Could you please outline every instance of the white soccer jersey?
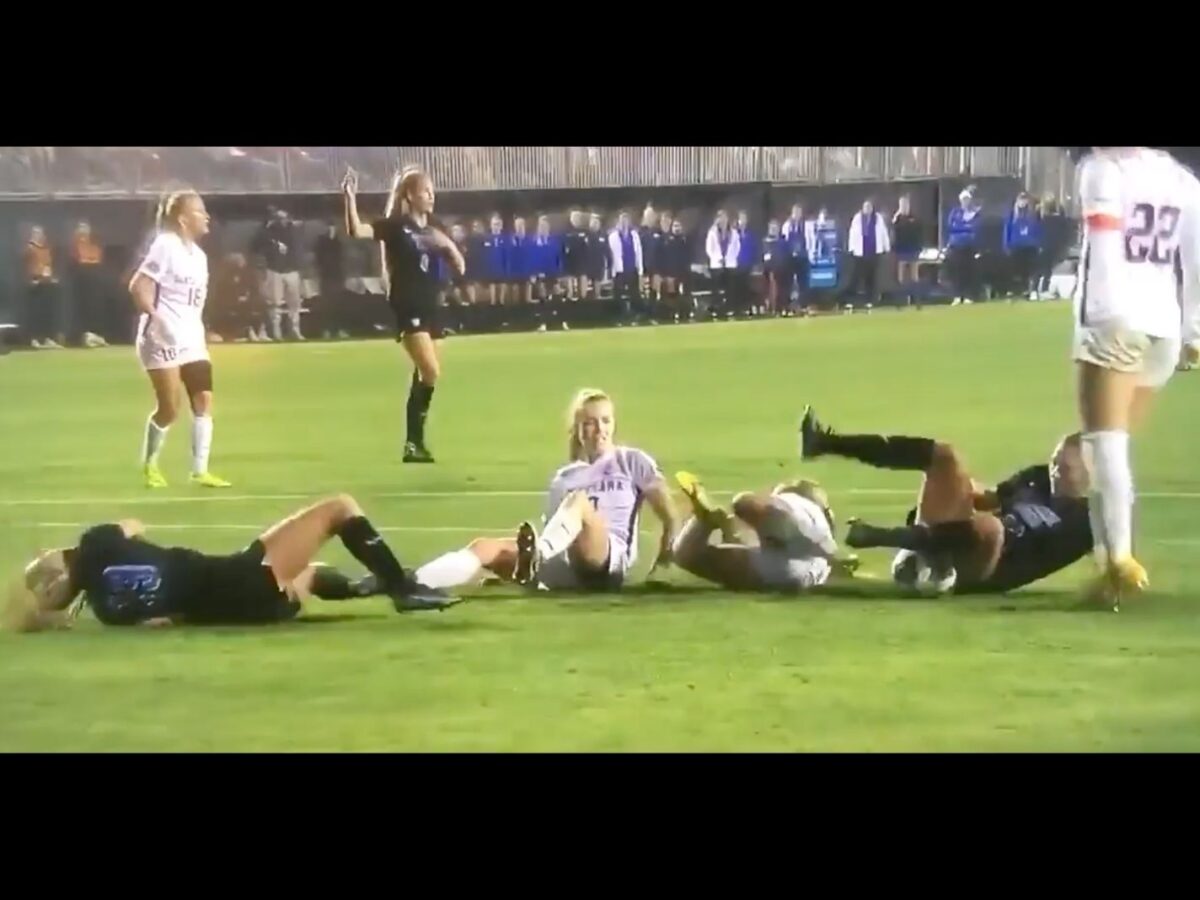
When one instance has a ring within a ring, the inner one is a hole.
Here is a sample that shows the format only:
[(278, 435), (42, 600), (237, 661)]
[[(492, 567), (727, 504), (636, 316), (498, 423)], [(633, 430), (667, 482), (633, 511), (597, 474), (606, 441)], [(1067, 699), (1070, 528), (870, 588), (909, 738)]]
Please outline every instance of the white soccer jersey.
[(137, 272), (153, 281), (156, 286), (155, 310), (152, 316), (142, 315), (139, 320), (138, 333), (139, 350), (147, 367), (177, 365), (208, 358), (202, 316), (207, 294), (209, 273), (206, 253), (197, 245), (186, 243), (174, 232), (162, 232), (155, 238)]
[(1075, 304), (1077, 326), (1085, 328), (1111, 322), (1152, 337), (1179, 340), (1181, 323), (1180, 290), (1175, 269), (1177, 253), (1183, 276), (1183, 301), (1193, 307), (1200, 290), (1200, 181), (1167, 153), (1137, 147), (1097, 150), (1082, 160), (1078, 175), (1084, 225), (1084, 236)]
[(548, 490), (546, 518), (551, 517), (568, 493), (577, 490), (585, 491), (591, 503), (606, 519), (611, 539), (628, 548), (628, 566), (636, 562), (638, 545), (637, 536), (641, 505), (646, 490), (662, 477), (658, 465), (652, 457), (637, 448), (618, 446), (594, 462), (576, 461), (557, 470)]

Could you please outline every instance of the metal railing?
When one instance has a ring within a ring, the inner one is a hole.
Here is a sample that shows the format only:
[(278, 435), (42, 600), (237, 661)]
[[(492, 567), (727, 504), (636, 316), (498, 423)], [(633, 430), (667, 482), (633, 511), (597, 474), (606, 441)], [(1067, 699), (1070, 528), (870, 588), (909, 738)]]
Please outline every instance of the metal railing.
[(347, 165), (358, 169), (363, 192), (384, 192), (396, 167), (416, 163), (431, 173), (441, 191), (680, 186), (764, 182), (790, 184), (853, 183), (949, 177), (1004, 176), (1022, 178), (1031, 190), (1069, 193), (1074, 167), (1053, 147), (677, 147), (506, 147), (0, 147), (0, 199), (45, 199), (75, 197), (149, 197), (185, 184), (207, 194), (282, 194), (335, 192)]

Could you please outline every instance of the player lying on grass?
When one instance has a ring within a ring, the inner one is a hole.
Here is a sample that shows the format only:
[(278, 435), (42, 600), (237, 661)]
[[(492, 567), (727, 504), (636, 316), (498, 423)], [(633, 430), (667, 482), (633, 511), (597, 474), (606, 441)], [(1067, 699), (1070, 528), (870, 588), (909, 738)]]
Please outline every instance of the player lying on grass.
[[(442, 592), (423, 586), (405, 569), (350, 495), (341, 495), (317, 503), (273, 525), (243, 551), (225, 556), (213, 556), (185, 548), (163, 548), (144, 539), (145, 527), (134, 519), (99, 525), (85, 531), (76, 546), (44, 552), (25, 568), (23, 582), (10, 596), (5, 623), (12, 630), (29, 631), (68, 626), (86, 604), (105, 625), (228, 624), (266, 624), (290, 619), (300, 611), (300, 597), (311, 595), (328, 600), (343, 600), (382, 594), (390, 596), (397, 611), (442, 609), (456, 602)], [(332, 568), (312, 564), (320, 548), (334, 535), (371, 574), (356, 582)]]
[(1049, 464), (1027, 467), (991, 490), (982, 489), (971, 477), (962, 456), (951, 445), (924, 438), (872, 435), (843, 435), (822, 426), (810, 408), (801, 423), (801, 455), (805, 460), (833, 454), (883, 468), (924, 472), (917, 508), (910, 513), (905, 527), (881, 528), (853, 520), (845, 542), (853, 548), (888, 547), (902, 548), (893, 563), (893, 579), (907, 587), (919, 587), (922, 581), (956, 593), (1001, 593), (1032, 584), (1087, 556), (1093, 547), (1088, 511), (1088, 482), (1079, 433), (1066, 436), (1056, 446)]
[(579, 390), (567, 412), (570, 462), (554, 474), (547, 495), (547, 521), (540, 536), (531, 522), (522, 523), (515, 538), (478, 538), (462, 549), (441, 556), (418, 569), (417, 580), (434, 588), (456, 587), (477, 581), (484, 570), (523, 585), (536, 584), (550, 590), (618, 591), (637, 560), (640, 510), (646, 500), (663, 525), (656, 567), (669, 565), (677, 525), (669, 491), (655, 461), (642, 450), (614, 444), (616, 423), (614, 403), (602, 390)]
[[(833, 534), (834, 517), (825, 492), (815, 481), (803, 480), (778, 485), (770, 492), (742, 492), (732, 499), (732, 513), (712, 503), (696, 475), (679, 471), (675, 479), (692, 506), (693, 516), (684, 524), (674, 544), (674, 562), (685, 571), (730, 590), (798, 593), (825, 585), (834, 574), (851, 576), (858, 567), (858, 558), (837, 559), (838, 546)], [(746, 524), (758, 537), (757, 547), (738, 540), (735, 518)], [(718, 530), (723, 535), (720, 545), (710, 544), (711, 535)]]

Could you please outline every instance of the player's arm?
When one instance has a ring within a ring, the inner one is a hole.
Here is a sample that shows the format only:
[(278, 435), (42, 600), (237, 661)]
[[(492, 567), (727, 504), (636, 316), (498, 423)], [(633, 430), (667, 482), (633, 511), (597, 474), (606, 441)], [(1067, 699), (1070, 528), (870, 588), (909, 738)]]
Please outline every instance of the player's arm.
[(372, 226), (363, 222), (360, 217), (357, 206), (358, 175), (353, 169), (348, 169), (342, 184), (345, 208), (345, 224), (347, 233), (351, 238), (368, 239), (375, 239), (375, 233)]
[(441, 250), (459, 275), (465, 274), (465, 260), (454, 241), (436, 226), (431, 231), (431, 239), (437, 248)]
[(1124, 210), (1122, 205), (1120, 168), (1113, 161), (1100, 156), (1092, 156), (1084, 161), (1080, 175), (1080, 198), (1087, 236), (1087, 257), (1089, 277), (1101, 282), (1111, 278), (1125, 257), (1124, 224)]
[(672, 549), (678, 529), (678, 522), (670, 492), (664, 479), (660, 476), (646, 488), (645, 493), (647, 502), (662, 525), (662, 531), (657, 559), (655, 565), (668, 565), (672, 560)]
[(1182, 281), (1180, 289), (1180, 298), (1182, 318), (1182, 339), (1185, 345), (1200, 341), (1200, 181), (1189, 175), (1187, 181), (1188, 197), (1182, 217), (1179, 251), (1179, 258)]
[(167, 246), (160, 236), (154, 240), (130, 281), (128, 288), (134, 303), (139, 312), (149, 315), (154, 314), (160, 281), (167, 268), (168, 261)]

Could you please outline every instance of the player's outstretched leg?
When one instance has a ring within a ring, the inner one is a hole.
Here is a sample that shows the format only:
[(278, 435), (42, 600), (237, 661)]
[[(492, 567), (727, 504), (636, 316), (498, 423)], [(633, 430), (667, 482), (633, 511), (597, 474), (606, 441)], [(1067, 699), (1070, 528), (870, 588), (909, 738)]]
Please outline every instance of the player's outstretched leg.
[(924, 471), (929, 468), (934, 459), (935, 441), (927, 438), (868, 434), (864, 435), (841, 435), (820, 423), (811, 407), (806, 407), (800, 427), (800, 447), (802, 459), (814, 459), (824, 455), (836, 455), (854, 459), (877, 468)]
[(213, 438), (213, 382), (211, 362), (205, 360), (183, 366), (180, 370), (181, 379), (188, 393), (193, 415), (192, 426), (192, 470), (190, 479), (193, 484), (211, 488), (231, 488), (231, 483), (209, 471), (209, 461)]
[(332, 537), (339, 537), (346, 549), (378, 579), (378, 587), (391, 598), (397, 611), (444, 609), (458, 601), (442, 592), (421, 584), (400, 563), (353, 497), (343, 494), (317, 503), (272, 526), (260, 538), (265, 550), (265, 560), (281, 585), (290, 585), (307, 572), (320, 547)]

